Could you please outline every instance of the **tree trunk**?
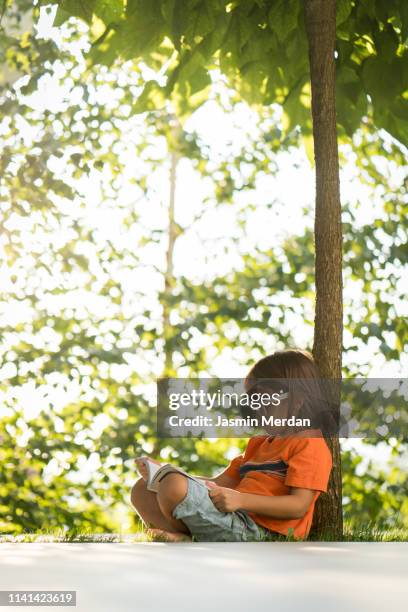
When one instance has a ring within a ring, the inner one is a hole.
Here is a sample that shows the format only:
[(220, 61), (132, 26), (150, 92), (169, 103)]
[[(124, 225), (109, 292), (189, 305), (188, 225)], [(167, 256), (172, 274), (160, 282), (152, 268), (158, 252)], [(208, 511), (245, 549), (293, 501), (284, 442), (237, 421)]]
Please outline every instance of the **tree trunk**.
[[(161, 300), (162, 310), (162, 333), (164, 341), (164, 360), (161, 378), (168, 378), (174, 376), (173, 353), (172, 340), (173, 332), (171, 322), (171, 311), (172, 313), (171, 301), (174, 285), (173, 259), (174, 255), (174, 249), (177, 238), (177, 226), (175, 220), (175, 206), (177, 175), (177, 167), (179, 159), (179, 155), (176, 149), (170, 147), (169, 196), (167, 215), (167, 238), (166, 263), (164, 273), (164, 288)], [(161, 438), (156, 436), (151, 453), (152, 457), (159, 458), (160, 449), (167, 443)]]
[(178, 155), (176, 151), (172, 149), (171, 154), (170, 177), (169, 182), (170, 186), (169, 193), (168, 220), (168, 244), (166, 254), (166, 267), (164, 277), (163, 314), (163, 325), (164, 353), (165, 359), (163, 373), (163, 377), (168, 377), (172, 375), (173, 371), (173, 352), (171, 344), (172, 338), (172, 328), (170, 319), (171, 313), (171, 308), (170, 301), (174, 284), (173, 265), (173, 260), (174, 248), (177, 237), (175, 218), (175, 203), (176, 181), (176, 176), (178, 160)]
[[(335, 77), (336, 0), (304, 0), (304, 14), (309, 47), (309, 55), (311, 79), (314, 150), (316, 174), (315, 247), (315, 265), (316, 303), (313, 354), (323, 378), (341, 380), (342, 334), (342, 237), (338, 150), (336, 124)], [(313, 531), (318, 537), (328, 532), (336, 539), (342, 536), (342, 493), (340, 447), (338, 438), (334, 437), (327, 440), (333, 456), (333, 467), (328, 492), (320, 496), (316, 507)], [(336, 404), (339, 399), (339, 385), (332, 385), (336, 395)]]

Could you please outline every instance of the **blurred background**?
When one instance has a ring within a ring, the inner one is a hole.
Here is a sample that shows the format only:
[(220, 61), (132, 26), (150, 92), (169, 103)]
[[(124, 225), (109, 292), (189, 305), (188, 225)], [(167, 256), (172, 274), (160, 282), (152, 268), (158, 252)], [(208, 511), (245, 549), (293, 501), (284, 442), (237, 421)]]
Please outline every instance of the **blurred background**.
[[(87, 26), (72, 19), (58, 29), (52, 26), (54, 9), (19, 0), (2, 15), (0, 115), (0, 266), (0, 533), (48, 532), (52, 530), (131, 533), (139, 527), (129, 504), (129, 490), (137, 476), (133, 458), (145, 453), (198, 473), (212, 475), (244, 448), (245, 440), (158, 440), (155, 434), (155, 380), (162, 375), (243, 377), (255, 360), (275, 350), (291, 346), (310, 348), (313, 336), (314, 298), (313, 206), (314, 182), (310, 141), (296, 129), (286, 134), (281, 107), (250, 107), (229, 90), (221, 74), (213, 72), (209, 99), (182, 124), (169, 107), (137, 115), (137, 100), (152, 72), (146, 65), (127, 62), (111, 68), (87, 65), (83, 55), (88, 49)], [(408, 176), (407, 151), (386, 133), (375, 129), (369, 115), (353, 138), (342, 138), (340, 145), (344, 235), (345, 334), (344, 339), (344, 376), (401, 378), (407, 370), (407, 280)], [(407, 445), (395, 439), (343, 440), (344, 515), (348, 525), (374, 524), (378, 529), (408, 525)]]

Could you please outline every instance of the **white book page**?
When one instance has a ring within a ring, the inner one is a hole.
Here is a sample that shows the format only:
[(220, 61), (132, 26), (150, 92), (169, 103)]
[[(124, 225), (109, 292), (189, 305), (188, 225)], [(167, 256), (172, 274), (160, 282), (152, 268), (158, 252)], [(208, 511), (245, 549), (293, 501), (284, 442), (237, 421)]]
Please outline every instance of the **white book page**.
[(148, 472), (148, 484), (150, 484), (153, 479), (155, 475), (163, 466), (163, 464), (158, 464), (149, 460), (146, 460), (145, 464), (147, 468)]
[(195, 480), (208, 488), (208, 486), (205, 481), (198, 478), (194, 476), (190, 475), (180, 468), (172, 465), (168, 463), (162, 464), (158, 464), (145, 458), (144, 462), (146, 466), (148, 472), (147, 485), (148, 489), (157, 492), (159, 482), (162, 476), (163, 476), (167, 473), (178, 473), (182, 474), (188, 478)]

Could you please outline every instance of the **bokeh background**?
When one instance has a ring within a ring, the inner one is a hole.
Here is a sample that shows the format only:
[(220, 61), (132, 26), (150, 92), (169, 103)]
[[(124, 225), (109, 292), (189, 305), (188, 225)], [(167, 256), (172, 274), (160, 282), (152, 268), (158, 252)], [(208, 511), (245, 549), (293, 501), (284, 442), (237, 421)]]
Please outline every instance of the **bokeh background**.
[[(2, 16), (2, 78), (0, 96), (0, 266), (0, 534), (51, 531), (131, 532), (139, 528), (129, 503), (129, 490), (136, 477), (134, 457), (146, 453), (202, 474), (214, 474), (244, 447), (245, 440), (158, 440), (155, 434), (155, 379), (161, 375), (243, 377), (252, 363), (264, 355), (287, 346), (310, 347), (313, 336), (314, 298), (313, 208), (314, 182), (310, 141), (295, 128), (288, 135), (283, 128), (284, 115), (280, 106), (250, 107), (228, 88), (221, 74), (213, 71), (210, 98), (182, 124), (169, 106), (159, 112), (136, 114), (138, 97), (153, 72), (146, 66), (129, 61), (110, 68), (88, 65), (83, 57), (89, 46), (86, 24), (70, 19), (62, 28), (53, 27), (53, 8), (19, 0)], [(340, 145), (344, 234), (345, 333), (344, 340), (344, 376), (401, 378), (407, 370), (407, 274), (408, 184), (407, 149), (375, 126), (369, 113), (353, 138), (343, 136)], [(379, 437), (375, 440), (343, 440), (344, 515), (348, 525), (408, 526), (407, 447), (404, 441)]]

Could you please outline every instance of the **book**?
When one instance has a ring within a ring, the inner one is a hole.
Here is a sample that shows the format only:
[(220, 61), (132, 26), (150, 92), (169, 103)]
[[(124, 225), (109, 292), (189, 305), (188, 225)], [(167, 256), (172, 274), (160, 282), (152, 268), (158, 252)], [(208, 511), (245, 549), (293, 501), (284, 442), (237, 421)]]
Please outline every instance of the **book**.
[(169, 473), (177, 473), (181, 474), (206, 486), (205, 480), (192, 476), (181, 469), (168, 463), (164, 464), (159, 464), (144, 458), (142, 460), (147, 470), (147, 489), (153, 492), (157, 493), (160, 481)]

